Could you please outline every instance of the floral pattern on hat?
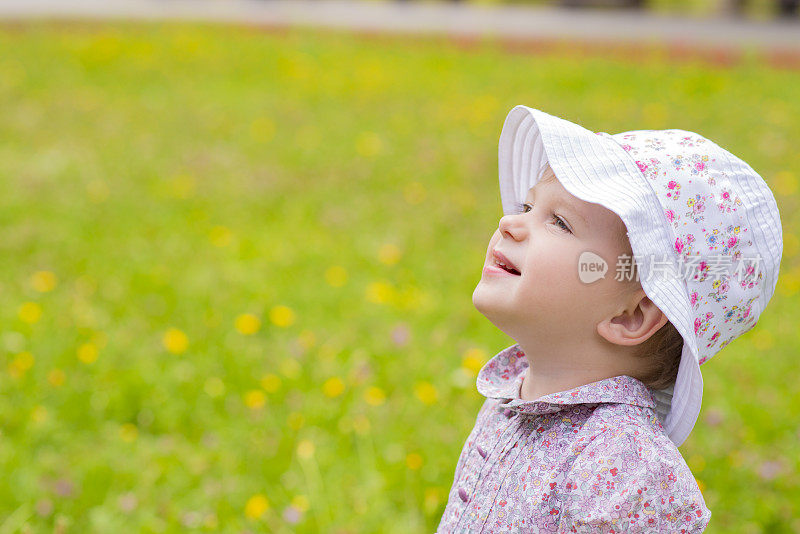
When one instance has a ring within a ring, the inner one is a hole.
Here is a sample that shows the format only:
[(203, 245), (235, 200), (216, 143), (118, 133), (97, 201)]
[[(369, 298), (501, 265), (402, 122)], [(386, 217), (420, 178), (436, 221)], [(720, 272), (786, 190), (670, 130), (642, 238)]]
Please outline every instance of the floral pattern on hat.
[(671, 273), (683, 276), (693, 312), (694, 331), (699, 352), (699, 363), (703, 363), (737, 337), (755, 326), (758, 314), (753, 307), (759, 304), (759, 313), (766, 303), (758, 302), (763, 293), (764, 274), (759, 265), (760, 256), (747, 215), (743, 209), (747, 195), (741, 179), (744, 165), (731, 165), (732, 159), (739, 160), (711, 141), (693, 132), (672, 129), (668, 130), (641, 130), (610, 135), (630, 156), (650, 184), (663, 210), (665, 220), (674, 235), (671, 257), (675, 268)]

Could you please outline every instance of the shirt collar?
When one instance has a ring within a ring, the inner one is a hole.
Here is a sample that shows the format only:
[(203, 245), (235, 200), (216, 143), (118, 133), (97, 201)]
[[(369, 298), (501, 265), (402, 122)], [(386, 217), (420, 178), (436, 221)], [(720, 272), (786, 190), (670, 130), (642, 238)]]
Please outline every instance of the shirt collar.
[(621, 375), (584, 385), (565, 391), (545, 395), (532, 402), (520, 399), (520, 390), (528, 364), (527, 359), (518, 343), (503, 350), (487, 362), (478, 373), (477, 390), (486, 397), (501, 399), (502, 407), (525, 414), (540, 414), (557, 412), (571, 405), (586, 403), (620, 403), (656, 409), (655, 399), (650, 389), (642, 381), (627, 375)]

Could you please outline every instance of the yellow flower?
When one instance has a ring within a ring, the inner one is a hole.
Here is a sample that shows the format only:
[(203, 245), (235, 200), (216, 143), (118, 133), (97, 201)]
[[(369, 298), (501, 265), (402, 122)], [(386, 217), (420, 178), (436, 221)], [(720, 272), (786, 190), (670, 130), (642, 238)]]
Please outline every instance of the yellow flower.
[(49, 271), (36, 271), (31, 277), (31, 284), (34, 289), (39, 292), (48, 292), (54, 289), (57, 283), (57, 280), (55, 274)]
[(235, 326), (236, 330), (245, 335), (251, 335), (256, 333), (260, 328), (260, 319), (256, 316), (249, 313), (245, 313), (238, 316), (235, 321)]
[(42, 314), (42, 308), (38, 303), (32, 302), (25, 302), (20, 307), (18, 311), (18, 315), (21, 320), (27, 323), (32, 324), (38, 322)]
[(35, 359), (31, 353), (27, 351), (23, 351), (16, 356), (15, 360), (17, 367), (24, 371), (26, 371), (32, 367), (34, 363)]
[(188, 346), (188, 338), (184, 332), (176, 328), (169, 328), (165, 333), (163, 337), (163, 345), (170, 353), (179, 354), (187, 350)]
[(262, 377), (260, 382), (263, 389), (270, 393), (274, 393), (280, 388), (281, 382), (280, 378), (276, 374), (268, 373)]
[(327, 283), (333, 287), (340, 287), (344, 286), (347, 280), (347, 274), (346, 270), (342, 267), (338, 265), (333, 265), (326, 270), (324, 275)]
[(230, 230), (224, 226), (218, 225), (213, 227), (209, 232), (209, 239), (213, 245), (219, 247), (223, 247), (228, 245), (231, 241), (232, 234)]
[(29, 351), (24, 351), (16, 355), (16, 356), (8, 365), (8, 373), (15, 378), (19, 378), (28, 370), (33, 366), (35, 360), (33, 355)]
[(382, 281), (369, 283), (366, 294), (366, 298), (369, 302), (381, 304), (389, 302), (393, 299), (396, 292), (390, 284)]
[(120, 435), (123, 441), (130, 442), (134, 441), (138, 435), (138, 428), (134, 424), (126, 423), (121, 426), (120, 431)]
[(269, 501), (265, 495), (261, 494), (256, 494), (249, 498), (245, 507), (245, 514), (248, 519), (259, 519), (267, 512), (270, 507)]
[(330, 377), (323, 385), (323, 391), (326, 396), (333, 398), (338, 396), (342, 394), (345, 388), (344, 383), (341, 378), (337, 377)]
[(82, 362), (86, 364), (90, 364), (97, 360), (98, 354), (98, 349), (92, 342), (88, 342), (81, 345), (78, 349), (77, 353), (78, 359)]
[(364, 394), (364, 398), (367, 403), (373, 406), (379, 406), (385, 402), (386, 396), (384, 392), (381, 388), (376, 386), (372, 386), (367, 389)]
[(263, 391), (259, 390), (249, 390), (245, 395), (245, 403), (249, 408), (254, 409), (258, 409), (264, 406), (266, 400), (266, 396)]
[(486, 357), (486, 352), (478, 348), (470, 348), (464, 354), (462, 360), (462, 366), (466, 369), (471, 372), (473, 376), (476, 376), (484, 364)]
[(378, 255), (379, 261), (387, 265), (393, 265), (397, 263), (401, 257), (401, 253), (400, 249), (396, 246), (392, 244), (385, 244), (381, 246)]
[(412, 470), (418, 470), (422, 466), (423, 462), (422, 456), (416, 453), (411, 453), (407, 455), (406, 460), (407, 467)]
[(419, 400), (425, 404), (434, 404), (438, 398), (438, 392), (435, 386), (428, 382), (418, 382), (415, 386), (415, 394)]
[(65, 374), (62, 370), (58, 369), (52, 369), (48, 374), (48, 382), (52, 385), (56, 387), (60, 386), (64, 383), (65, 379)]
[(298, 444), (297, 451), (298, 457), (305, 459), (309, 459), (313, 457), (315, 452), (315, 447), (313, 443), (309, 440), (301, 440)]
[(292, 325), (295, 320), (295, 314), (292, 309), (284, 305), (277, 305), (271, 309), (269, 314), (271, 322), (277, 326), (285, 328)]

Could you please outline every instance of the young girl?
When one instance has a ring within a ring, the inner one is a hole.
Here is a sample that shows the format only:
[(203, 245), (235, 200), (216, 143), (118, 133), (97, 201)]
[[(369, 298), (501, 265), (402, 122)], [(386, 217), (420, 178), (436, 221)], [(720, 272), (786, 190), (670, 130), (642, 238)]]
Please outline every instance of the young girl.
[(488, 245), (482, 276), (472, 296), (476, 309), (517, 342), (496, 355), (478, 372), (477, 389), (486, 399), (458, 460), (449, 500), (437, 530), (439, 534), (455, 532), (702, 532), (712, 517), (695, 479), (678, 449), (698, 420), (703, 388), (700, 365), (755, 324), (774, 292), (782, 253), (781, 223), (775, 200), (764, 180), (747, 164), (704, 137), (685, 130), (642, 130), (616, 134), (594, 133), (568, 121), (525, 106), (515, 106), (507, 116), (499, 141), (499, 174), (503, 216)]

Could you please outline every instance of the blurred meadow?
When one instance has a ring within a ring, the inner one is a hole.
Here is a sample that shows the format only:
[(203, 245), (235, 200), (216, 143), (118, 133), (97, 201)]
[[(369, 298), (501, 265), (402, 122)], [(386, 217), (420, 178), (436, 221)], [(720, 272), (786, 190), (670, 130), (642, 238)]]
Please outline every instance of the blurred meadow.
[(735, 63), (672, 57), (660, 47), (639, 49), (636, 57), (585, 53), (566, 44), (524, 54), (487, 39), (465, 46), (445, 38), (380, 38), (306, 29), (272, 30), (197, 23), (123, 23), (26, 23), (0, 25), (0, 304), (0, 532), (161, 532), (390, 533), (433, 532), (441, 516), (460, 451), (484, 398), (475, 389), (475, 376), (485, 361), (513, 342), (471, 306), (488, 242), (502, 214), (497, 180), (497, 142), (506, 113), (517, 103), (536, 107), (601, 132), (677, 127), (698, 132), (743, 158), (771, 184), (782, 210), (785, 251), (776, 294), (756, 327), (704, 365), (705, 401), (695, 430), (681, 449), (713, 513), (708, 533), (800, 532), (800, 388), (797, 377), (800, 271), (798, 201), (800, 114), (800, 71), (772, 67), (754, 52)]

